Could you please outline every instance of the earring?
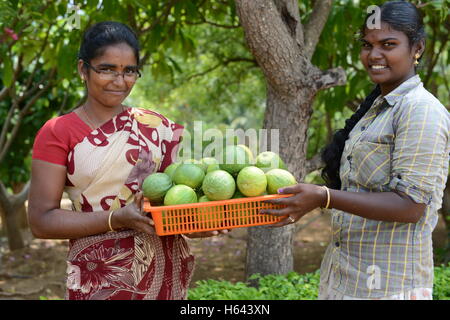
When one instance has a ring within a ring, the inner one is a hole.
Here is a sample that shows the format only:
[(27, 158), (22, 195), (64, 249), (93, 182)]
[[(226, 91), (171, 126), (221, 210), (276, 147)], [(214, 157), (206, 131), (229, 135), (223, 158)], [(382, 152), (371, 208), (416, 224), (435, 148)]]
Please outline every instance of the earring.
[(420, 58), (420, 54), (417, 53), (415, 56), (415, 60), (414, 64), (415, 66), (419, 65), (419, 63), (418, 59)]

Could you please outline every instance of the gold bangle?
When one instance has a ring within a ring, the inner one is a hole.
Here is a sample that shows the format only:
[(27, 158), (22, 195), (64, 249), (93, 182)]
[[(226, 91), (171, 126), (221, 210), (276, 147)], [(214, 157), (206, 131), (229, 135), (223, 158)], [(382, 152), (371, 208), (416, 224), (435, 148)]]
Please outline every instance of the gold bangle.
[(113, 213), (115, 212), (113, 211), (112, 211), (109, 213), (108, 224), (110, 231), (114, 232), (117, 231), (113, 229), (112, 226), (111, 222)]
[(330, 204), (330, 192), (328, 187), (324, 186), (321, 187), (324, 188), (326, 190), (327, 196), (327, 203), (325, 207), (325, 209), (328, 209)]

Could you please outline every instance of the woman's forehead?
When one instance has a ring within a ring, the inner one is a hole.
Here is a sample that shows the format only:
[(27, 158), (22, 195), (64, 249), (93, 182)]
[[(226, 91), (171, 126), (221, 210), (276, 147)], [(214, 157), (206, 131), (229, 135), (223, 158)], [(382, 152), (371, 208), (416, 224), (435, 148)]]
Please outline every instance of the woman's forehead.
[(379, 29), (375, 28), (373, 29), (365, 28), (363, 38), (365, 40), (373, 42), (380, 41), (387, 39), (396, 39), (400, 41), (408, 41), (407, 37), (403, 32), (396, 30), (393, 28), (388, 24), (384, 22), (382, 22)]
[(134, 50), (128, 45), (124, 43), (119, 43), (121, 44), (110, 45), (103, 48), (101, 55), (91, 60), (91, 62), (96, 64), (115, 65), (120, 67), (129, 66), (136, 66), (137, 62)]

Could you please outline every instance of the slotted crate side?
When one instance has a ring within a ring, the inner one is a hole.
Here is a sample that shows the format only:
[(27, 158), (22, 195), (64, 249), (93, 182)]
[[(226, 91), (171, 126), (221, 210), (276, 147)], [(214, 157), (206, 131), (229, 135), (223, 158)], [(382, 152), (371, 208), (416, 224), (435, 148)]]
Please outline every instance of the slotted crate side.
[(213, 201), (188, 205), (181, 205), (161, 207), (152, 207), (147, 200), (144, 204), (144, 211), (151, 212), (154, 221), (157, 234), (161, 236), (168, 235), (206, 231), (237, 228), (271, 224), (281, 220), (282, 217), (260, 214), (259, 210), (269, 208), (281, 208), (284, 206), (270, 204), (262, 201), (266, 200), (287, 197), (291, 195), (271, 195), (248, 198), (243, 198), (217, 201)]

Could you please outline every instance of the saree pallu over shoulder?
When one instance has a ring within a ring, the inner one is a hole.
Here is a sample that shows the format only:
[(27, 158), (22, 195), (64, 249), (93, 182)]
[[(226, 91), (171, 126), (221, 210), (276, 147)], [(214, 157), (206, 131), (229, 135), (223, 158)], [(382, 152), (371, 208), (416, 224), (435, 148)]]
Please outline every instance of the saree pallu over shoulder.
[[(71, 150), (68, 156), (67, 178), (69, 183), (66, 190), (72, 202), (73, 210), (85, 212), (115, 210), (132, 202), (137, 191), (141, 189), (143, 180), (150, 174), (162, 169), (170, 163), (179, 143), (183, 127), (155, 112), (143, 109), (128, 109), (93, 131)], [(101, 234), (70, 241), (66, 298), (71, 299), (185, 299), (193, 268), (193, 258), (190, 254), (187, 244), (182, 236), (159, 237), (155, 234), (146, 234), (131, 230)]]
[(171, 162), (180, 139), (183, 127), (155, 112), (143, 109), (130, 109), (119, 114), (87, 136), (68, 153), (67, 177), (70, 184), (65, 188), (73, 204), (75, 211), (115, 210), (131, 202), (146, 176), (163, 168)]

